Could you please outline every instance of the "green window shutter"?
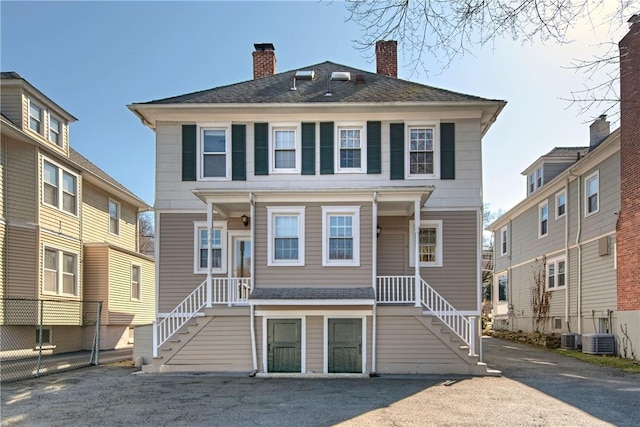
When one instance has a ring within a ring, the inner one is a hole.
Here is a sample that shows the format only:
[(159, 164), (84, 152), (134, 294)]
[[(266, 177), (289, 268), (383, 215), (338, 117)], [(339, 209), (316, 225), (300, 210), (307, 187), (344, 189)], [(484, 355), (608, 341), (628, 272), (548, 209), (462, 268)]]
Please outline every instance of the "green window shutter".
[(441, 123), (440, 128), (440, 179), (455, 179), (455, 123)]
[(405, 176), (404, 165), (405, 167), (405, 160), (404, 137), (405, 132), (403, 123), (392, 123), (390, 126), (390, 180), (402, 180)]
[(381, 174), (381, 121), (371, 121), (367, 123), (367, 174)]
[(196, 125), (182, 125), (182, 181), (196, 181), (197, 142), (196, 144), (197, 134)]
[(301, 138), (302, 142), (301, 163), (301, 175), (315, 175), (315, 154), (316, 150), (315, 139), (315, 123), (302, 123), (302, 133)]
[(246, 126), (233, 124), (232, 127), (232, 151), (232, 180), (239, 180), (243, 181), (246, 180)]
[(334, 174), (334, 122), (322, 122), (320, 125), (320, 174)]
[(269, 171), (268, 135), (268, 123), (254, 123), (254, 175), (268, 175)]

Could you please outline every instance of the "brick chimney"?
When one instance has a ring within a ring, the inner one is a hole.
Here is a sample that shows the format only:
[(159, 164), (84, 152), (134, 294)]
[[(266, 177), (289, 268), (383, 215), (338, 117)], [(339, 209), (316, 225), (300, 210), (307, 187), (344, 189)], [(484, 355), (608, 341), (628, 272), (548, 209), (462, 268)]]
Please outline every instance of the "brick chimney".
[(264, 77), (276, 74), (276, 65), (275, 48), (273, 44), (269, 43), (262, 43), (260, 44), (254, 44), (255, 51), (253, 53), (253, 72), (254, 80)]
[(618, 311), (631, 311), (640, 310), (640, 229), (640, 66), (640, 15), (634, 15), (630, 20), (630, 29), (626, 36), (619, 42), (620, 54), (620, 112), (621, 116), (620, 135), (620, 173), (621, 207), (616, 229), (617, 255), (617, 285)]
[(600, 143), (600, 142), (610, 134), (610, 123), (606, 119), (607, 115), (603, 114), (596, 119), (590, 126), (590, 146), (593, 147)]
[(376, 41), (376, 72), (379, 74), (392, 77), (397, 78), (397, 41), (393, 40), (387, 41)]

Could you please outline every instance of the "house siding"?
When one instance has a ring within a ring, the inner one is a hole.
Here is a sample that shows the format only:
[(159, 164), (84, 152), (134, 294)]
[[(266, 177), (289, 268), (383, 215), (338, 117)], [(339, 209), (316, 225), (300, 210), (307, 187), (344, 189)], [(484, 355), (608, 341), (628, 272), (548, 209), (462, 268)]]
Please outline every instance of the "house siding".
[(18, 88), (7, 87), (3, 87), (0, 93), (0, 104), (2, 107), (2, 113), (19, 128), (22, 126), (22, 90)]
[(37, 298), (38, 294), (38, 269), (34, 267), (39, 265), (38, 256), (38, 234), (36, 229), (18, 227), (9, 225), (6, 229), (6, 235), (5, 239), (6, 245), (6, 291), (5, 296), (8, 298)]
[(7, 138), (5, 140), (6, 165), (5, 178), (5, 205), (6, 218), (10, 221), (15, 221), (33, 224), (37, 223), (38, 184), (37, 151), (35, 147)]
[[(97, 301), (102, 301), (101, 324), (108, 324), (109, 302), (109, 251), (108, 246), (104, 245), (97, 246), (85, 245), (83, 257), (83, 295), (86, 300)], [(90, 313), (91, 318), (95, 320), (95, 313)]]
[(306, 371), (312, 373), (320, 373), (324, 372), (324, 320), (324, 316), (306, 316)]
[[(111, 325), (115, 324), (126, 325), (137, 325), (152, 322), (155, 318), (155, 271), (153, 261), (111, 248), (109, 248), (109, 268), (108, 323)], [(132, 264), (140, 266), (141, 293), (140, 300), (132, 300), (131, 295), (131, 268)]]

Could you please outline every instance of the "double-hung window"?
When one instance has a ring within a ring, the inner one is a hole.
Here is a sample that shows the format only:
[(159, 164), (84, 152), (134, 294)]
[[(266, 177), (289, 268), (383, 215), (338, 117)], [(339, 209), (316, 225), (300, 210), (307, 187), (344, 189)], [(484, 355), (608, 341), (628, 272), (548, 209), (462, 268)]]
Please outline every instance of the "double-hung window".
[(595, 213), (599, 211), (599, 171), (597, 171), (586, 177), (585, 182), (585, 217)]
[(131, 300), (141, 300), (141, 266), (133, 264), (131, 266)]
[(271, 126), (270, 138), (271, 156), (271, 173), (292, 173), (299, 172), (300, 168), (301, 154), (299, 137), (300, 133), (299, 124), (293, 123), (279, 123)]
[(556, 194), (556, 219), (561, 217), (565, 215), (566, 211), (566, 194), (565, 190), (562, 191)]
[(547, 261), (547, 276), (546, 287), (548, 290), (552, 290), (565, 287), (566, 262), (565, 259), (556, 259)]
[(66, 251), (45, 247), (44, 250), (44, 257), (43, 292), (46, 293), (60, 295), (77, 296), (77, 255)]
[(360, 172), (365, 170), (365, 162), (366, 158), (365, 151), (365, 136), (364, 125), (358, 124), (348, 125), (350, 124), (337, 124), (337, 145), (336, 156), (337, 172)]
[(508, 275), (506, 272), (498, 275), (498, 281), (497, 279), (498, 287), (498, 302), (507, 302), (508, 300)]
[(406, 169), (408, 177), (417, 176), (415, 177), (434, 176), (438, 173), (438, 158), (437, 154), (438, 146), (438, 137), (435, 125), (416, 125), (407, 127), (407, 138), (408, 144), (406, 144), (407, 155), (406, 160)]
[(43, 160), (43, 187), (42, 194), (43, 202), (46, 204), (74, 215), (77, 215), (77, 176), (63, 169), (50, 161)]
[(200, 173), (201, 178), (227, 178), (228, 176), (230, 153), (229, 155), (228, 133), (227, 128), (201, 128), (200, 135), (201, 139)]
[(548, 201), (546, 200), (538, 205), (539, 217), (538, 234), (538, 238), (545, 237), (548, 233)]
[(268, 266), (304, 266), (305, 262), (305, 207), (267, 207), (268, 219)]
[(43, 129), (44, 110), (33, 102), (34, 101), (29, 100), (29, 128), (33, 131), (37, 133), (42, 135)]
[[(442, 220), (421, 220), (418, 241), (419, 246), (418, 250), (420, 267), (441, 267), (443, 264), (443, 251), (442, 246), (443, 242), (442, 235)], [(410, 239), (410, 266), (415, 266), (415, 250), (416, 246), (415, 242), (414, 221), (412, 220), (409, 227)]]
[(119, 235), (120, 205), (118, 202), (110, 199), (109, 202), (109, 232), (112, 234)]
[(322, 225), (323, 227), (323, 266), (360, 266), (360, 222), (359, 218), (360, 214), (360, 206), (338, 207), (327, 207), (322, 207), (323, 217)]
[(508, 248), (508, 230), (507, 226), (506, 226), (502, 228), (500, 233), (501, 237), (501, 245), (500, 243), (501, 250), (501, 254), (502, 256), (507, 254)]
[[(216, 274), (221, 274), (226, 273), (227, 269), (226, 247), (227, 235), (227, 223), (224, 221), (215, 221), (212, 228), (211, 245), (211, 256), (212, 272)], [(207, 273), (208, 267), (208, 245), (209, 237), (206, 222), (194, 222), (194, 232), (195, 236), (194, 253), (194, 273), (197, 274)]]
[(528, 194), (532, 193), (538, 189), (543, 186), (543, 164), (528, 176)]
[(57, 145), (62, 146), (61, 131), (61, 122), (57, 119), (50, 115), (49, 120), (49, 141)]

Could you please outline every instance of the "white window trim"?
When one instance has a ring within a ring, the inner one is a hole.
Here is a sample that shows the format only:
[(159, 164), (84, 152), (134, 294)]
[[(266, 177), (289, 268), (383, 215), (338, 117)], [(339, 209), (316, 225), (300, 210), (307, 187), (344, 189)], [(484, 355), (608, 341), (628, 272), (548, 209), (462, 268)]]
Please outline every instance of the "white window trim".
[[(549, 234), (549, 225), (550, 227), (549, 216), (548, 201), (546, 198), (544, 201), (538, 204), (538, 216), (537, 229), (538, 239), (545, 237)], [(542, 208), (546, 206), (547, 214), (547, 222), (546, 233), (544, 234), (541, 233), (542, 215)]]
[[(564, 189), (555, 194), (555, 219), (557, 219), (561, 218), (565, 216), (567, 212), (567, 204), (566, 193), (566, 189)], [(558, 216), (559, 205), (558, 201), (560, 196), (561, 196), (564, 195), (564, 199), (565, 199), (564, 203), (565, 209), (563, 214), (559, 215)]]
[[(142, 266), (139, 264), (131, 262), (130, 269), (130, 299), (131, 301), (135, 301), (137, 302), (142, 301)], [(139, 274), (138, 283), (138, 290), (139, 298), (134, 298), (133, 295), (133, 269), (134, 267), (138, 267)]]
[[(544, 185), (544, 164), (536, 168), (532, 173), (527, 176), (527, 195), (532, 194)], [(540, 185), (538, 185), (538, 178), (542, 179)], [(533, 189), (531, 187), (533, 183)]]
[[(405, 159), (405, 179), (438, 179), (440, 176), (440, 134), (439, 130), (440, 121), (422, 121), (420, 122), (405, 122), (405, 151), (404, 155)], [(410, 174), (410, 132), (411, 128), (433, 128), (433, 141), (434, 163), (434, 174)]]
[[(197, 167), (197, 176), (199, 181), (227, 181), (231, 180), (231, 123), (227, 122), (222, 123), (203, 123), (197, 125), (197, 159), (196, 163)], [(203, 140), (204, 130), (225, 130), (225, 177), (206, 177), (203, 175), (204, 171), (203, 160), (203, 151), (204, 147)]]
[[(442, 220), (420, 220), (420, 228), (432, 227), (436, 227), (436, 262), (420, 262), (420, 267), (443, 267), (443, 243)], [(409, 263), (410, 267), (415, 267), (415, 247), (416, 249), (414, 220), (409, 220), (409, 232), (410, 258)]]
[[(63, 213), (77, 218), (80, 204), (80, 176), (56, 162), (46, 157), (42, 156), (41, 166), (41, 203), (46, 206), (53, 208)], [(45, 202), (44, 195), (45, 182), (44, 175), (44, 163), (45, 161), (57, 167), (58, 169), (58, 204), (61, 206), (56, 206)], [(64, 192), (63, 187), (63, 171), (75, 177), (76, 188), (75, 199), (76, 197), (75, 210), (74, 214), (63, 209), (63, 196)]]
[[(227, 274), (227, 221), (214, 221), (212, 229), (221, 229), (221, 268), (212, 268), (212, 274)], [(207, 274), (207, 268), (200, 268), (199, 265), (199, 229), (203, 228), (207, 228), (207, 221), (194, 221), (194, 261), (193, 268), (194, 266), (193, 274)]]
[[(334, 146), (334, 157), (335, 173), (367, 173), (367, 143), (366, 122), (336, 122), (334, 126), (334, 133), (335, 137)], [(361, 168), (340, 168), (340, 129), (359, 129), (360, 132)]]
[[(296, 206), (288, 207), (271, 207), (267, 206), (267, 221), (268, 249), (267, 266), (305, 266), (305, 207)], [(273, 228), (274, 226), (273, 215), (283, 215), (285, 214), (298, 216), (298, 260), (275, 260), (274, 257), (275, 253), (274, 242), (275, 234)]]
[[(508, 270), (503, 270), (503, 271), (495, 275), (495, 290), (496, 294), (495, 301), (499, 304), (508, 304), (509, 298), (509, 277)], [(500, 278), (502, 277), (506, 277), (507, 283), (506, 293), (507, 299), (503, 301), (500, 300), (500, 295), (499, 291), (500, 283)]]
[[(80, 291), (79, 288), (79, 259), (80, 257), (78, 252), (46, 243), (43, 243), (41, 253), (42, 276), (40, 290), (43, 295), (60, 296), (66, 297), (79, 298)], [(45, 284), (44, 274), (45, 268), (45, 251), (48, 249), (57, 252), (57, 283), (58, 291), (56, 292), (46, 291), (44, 286)], [(62, 289), (64, 289), (63, 282), (64, 277), (63, 266), (64, 261), (63, 256), (65, 253), (75, 256), (75, 270), (74, 274), (75, 280), (74, 287), (76, 294), (70, 294), (62, 292)]]
[[(113, 199), (109, 198), (108, 214), (109, 218), (108, 225), (108, 231), (110, 235), (119, 236), (120, 236), (120, 230), (121, 226), (120, 222), (121, 216), (121, 204), (117, 201)], [(117, 208), (117, 232), (113, 232), (111, 229), (111, 213), (110, 211), (111, 203), (115, 204)]]
[[(269, 123), (269, 138), (268, 142), (269, 146), (269, 162), (270, 166), (269, 170), (270, 174), (285, 174), (300, 173), (301, 169), (301, 124), (298, 122), (284, 122), (282, 123), (277, 122), (273, 123)], [(295, 131), (295, 156), (296, 168), (275, 168), (275, 139), (274, 135), (276, 130), (291, 130)]]
[[(567, 285), (567, 274), (568, 266), (565, 257), (559, 257), (547, 260), (545, 271), (545, 290), (547, 291), (564, 290)], [(563, 261), (565, 265), (565, 269), (564, 274), (565, 277), (564, 282), (565, 280), (564, 286), (558, 286), (558, 263)], [(549, 275), (549, 268), (552, 263), (554, 266), (554, 282), (555, 286), (552, 288), (549, 287), (548, 279)]]
[[(48, 127), (47, 140), (56, 146), (60, 148), (64, 147), (63, 134), (64, 122), (57, 116), (53, 114), (49, 113), (48, 116)], [(51, 138), (51, 131), (53, 128), (51, 124), (52, 119), (56, 120), (59, 124), (58, 130), (57, 135), (58, 133), (58, 142), (53, 141)]]
[[(500, 242), (500, 246), (501, 256), (507, 255), (508, 251), (508, 228), (509, 227), (505, 226), (501, 228), (500, 233), (500, 238), (501, 236)], [(506, 245), (506, 250), (502, 250), (504, 249)]]
[[(600, 185), (599, 174), (599, 170), (596, 171), (586, 176), (584, 180), (584, 204), (585, 202), (584, 209), (585, 217), (593, 215), (599, 212), (601, 202)], [(597, 201), (598, 199), (597, 207), (594, 211), (588, 212), (589, 205), (588, 194), (588, 182), (595, 177), (597, 180)]]
[[(27, 97), (28, 101), (27, 109), (27, 118), (28, 120), (26, 124), (26, 128), (31, 132), (44, 137), (45, 133), (45, 115), (46, 109), (42, 105), (37, 102), (34, 102), (31, 97)], [(31, 106), (32, 104), (36, 107), (40, 109), (40, 133), (30, 127), (30, 120), (32, 116), (31, 113)]]
[[(322, 206), (322, 250), (323, 266), (331, 266), (360, 267), (360, 206)], [(352, 224), (353, 234), (353, 260), (329, 260), (329, 225), (328, 216), (333, 214), (352, 215), (354, 219)]]

